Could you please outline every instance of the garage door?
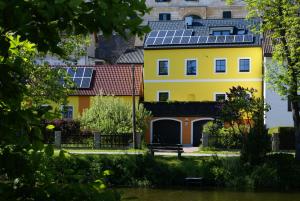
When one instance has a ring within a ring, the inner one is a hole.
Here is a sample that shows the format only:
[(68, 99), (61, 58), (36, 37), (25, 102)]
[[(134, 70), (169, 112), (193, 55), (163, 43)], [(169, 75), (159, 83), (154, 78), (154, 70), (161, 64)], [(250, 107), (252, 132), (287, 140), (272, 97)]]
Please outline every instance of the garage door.
[(153, 135), (152, 142), (155, 143), (159, 143), (176, 144), (180, 144), (181, 142), (180, 137), (181, 139), (181, 126), (180, 122), (173, 120), (158, 120), (154, 122), (153, 121), (152, 131)]

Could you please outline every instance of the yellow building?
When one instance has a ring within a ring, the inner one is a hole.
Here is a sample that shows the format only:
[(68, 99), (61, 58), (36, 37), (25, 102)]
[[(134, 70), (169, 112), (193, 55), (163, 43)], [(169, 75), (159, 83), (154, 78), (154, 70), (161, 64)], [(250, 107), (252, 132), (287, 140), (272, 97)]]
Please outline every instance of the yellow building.
[[(168, 21), (150, 22), (149, 24), (152, 30), (146, 38), (144, 46), (144, 97), (146, 108), (152, 110), (153, 118), (150, 123), (149, 130), (147, 136), (148, 142), (175, 143), (198, 146), (202, 135), (202, 125), (215, 117), (214, 101), (224, 100), (229, 89), (234, 86), (241, 86), (247, 88), (253, 88), (257, 90), (256, 97), (262, 97), (263, 91), (263, 84), (262, 79), (263, 75), (262, 52), (260, 36), (252, 33), (249, 26), (259, 23), (257, 20), (247, 21), (243, 19), (230, 19), (200, 20), (172, 21)], [(168, 112), (162, 108), (168, 108)], [(206, 108), (210, 108), (209, 112)]]
[[(71, 76), (77, 87), (74, 94), (68, 96), (68, 104), (60, 107), (65, 109), (62, 113), (62, 118), (76, 119), (80, 116), (85, 109), (90, 107), (91, 101), (91, 97), (98, 95), (112, 95), (125, 101), (131, 103), (132, 101), (132, 65), (126, 64), (118, 64), (114, 65), (108, 65), (86, 66), (75, 66), (71, 68), (66, 67), (67, 72)], [(136, 103), (139, 103), (140, 98), (143, 92), (142, 79), (142, 65), (135, 64), (135, 91)]]

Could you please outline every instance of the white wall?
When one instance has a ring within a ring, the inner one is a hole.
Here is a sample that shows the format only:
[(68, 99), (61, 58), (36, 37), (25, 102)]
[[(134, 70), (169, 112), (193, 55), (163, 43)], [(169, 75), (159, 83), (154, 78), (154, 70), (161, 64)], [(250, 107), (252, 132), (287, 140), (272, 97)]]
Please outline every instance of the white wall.
[[(288, 112), (288, 101), (279, 95), (271, 89), (267, 88), (269, 84), (265, 82), (264, 85), (265, 90), (264, 91), (264, 95), (266, 102), (267, 103), (271, 106), (271, 110), (270, 111), (266, 113), (266, 117), (265, 121), (267, 128), (278, 127), (280, 126), (285, 127), (292, 127), (293, 125), (292, 112)], [(264, 64), (265, 69), (265, 73), (267, 70), (267, 63), (271, 63), (271, 58), (269, 57), (265, 57), (264, 60), (265, 66)]]

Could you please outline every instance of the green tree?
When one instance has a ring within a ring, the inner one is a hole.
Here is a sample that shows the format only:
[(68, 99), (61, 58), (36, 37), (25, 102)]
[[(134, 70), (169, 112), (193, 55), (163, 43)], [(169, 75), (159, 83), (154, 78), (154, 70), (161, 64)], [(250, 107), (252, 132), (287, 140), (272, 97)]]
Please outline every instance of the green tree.
[[(59, 45), (63, 43), (63, 36), (86, 34), (94, 32), (101, 32), (106, 35), (110, 35), (113, 31), (125, 37), (131, 34), (142, 35), (149, 28), (140, 26), (144, 14), (149, 11), (144, 1), (132, 0), (94, 0), (90, 1), (80, 0), (21, 0), (17, 1), (0, 1), (0, 90), (0, 197), (9, 200), (54, 200), (53, 196), (57, 190), (63, 190), (64, 200), (70, 200), (67, 196), (73, 200), (79, 200), (78, 192), (83, 192), (82, 188), (73, 189), (69, 186), (62, 186), (59, 182), (49, 179), (53, 173), (49, 172), (45, 162), (53, 153), (51, 146), (44, 146), (41, 140), (40, 121), (42, 114), (36, 104), (45, 100), (53, 99), (60, 100), (62, 93), (55, 94), (54, 87), (59, 85), (51, 80), (61, 76), (55, 73), (51, 74), (51, 70), (45, 66), (35, 67), (32, 58), (36, 52), (50, 53), (68, 57), (67, 52)], [(50, 184), (57, 188), (48, 188)]]
[(232, 87), (228, 93), (226, 93), (227, 98), (221, 105), (220, 119), (225, 125), (229, 124), (234, 135), (238, 134), (242, 134), (243, 140), (243, 144), (241, 152), (241, 159), (246, 162), (250, 162), (251, 164), (255, 164), (261, 162), (264, 158), (269, 148), (268, 145), (268, 140), (267, 133), (264, 126), (264, 113), (269, 110), (269, 106), (265, 104), (263, 100), (255, 97), (256, 89), (250, 89), (239, 86), (237, 87)]
[(273, 61), (276, 62), (277, 71), (272, 75), (268, 81), (272, 84), (276, 92), (285, 97), (291, 98), (292, 111), (295, 131), (296, 143), (296, 159), (300, 161), (300, 124), (299, 107), (298, 103), (299, 99), (298, 96), (300, 72), (300, 22), (300, 17), (299, 13), (300, 7), (300, 2), (297, 0), (267, 0), (263, 1), (259, 0), (245, 0), (248, 6), (250, 18), (259, 17), (263, 19), (263, 20), (258, 29), (262, 33), (267, 33), (272, 42), (273, 51), (272, 56)]
[[(89, 109), (85, 110), (80, 120), (82, 126), (87, 129), (96, 130), (101, 132), (105, 134), (130, 133), (132, 132), (132, 107), (130, 103), (125, 102), (121, 99), (117, 97), (111, 96), (97, 96), (93, 97), (91, 106)], [(141, 104), (136, 107), (136, 112), (137, 132), (144, 132), (147, 124), (146, 120), (150, 118), (150, 112), (146, 111)]]

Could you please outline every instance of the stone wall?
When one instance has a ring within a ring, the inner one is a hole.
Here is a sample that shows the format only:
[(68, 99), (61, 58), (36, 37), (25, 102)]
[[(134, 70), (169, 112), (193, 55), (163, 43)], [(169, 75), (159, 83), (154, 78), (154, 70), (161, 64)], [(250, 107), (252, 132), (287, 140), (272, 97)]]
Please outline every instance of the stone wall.
[(245, 7), (245, 3), (239, 0), (235, 3), (230, 6), (225, 3), (225, 0), (198, 0), (194, 1), (176, 0), (172, 0), (168, 2), (155, 2), (155, 0), (147, 0), (146, 3), (148, 7), (152, 7), (152, 12), (144, 17), (144, 22), (146, 25), (148, 21), (155, 21), (159, 19), (159, 13), (171, 13), (171, 20), (182, 20), (185, 16), (190, 15), (197, 15), (204, 19), (209, 19), (222, 18), (223, 11), (232, 11), (232, 18), (244, 18), (247, 14)]

